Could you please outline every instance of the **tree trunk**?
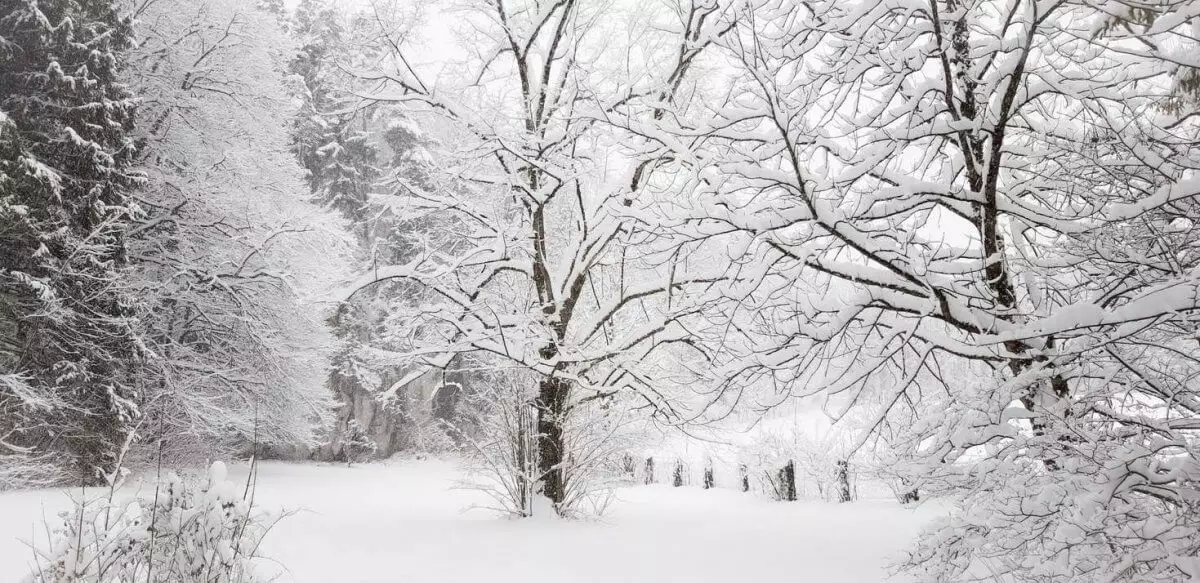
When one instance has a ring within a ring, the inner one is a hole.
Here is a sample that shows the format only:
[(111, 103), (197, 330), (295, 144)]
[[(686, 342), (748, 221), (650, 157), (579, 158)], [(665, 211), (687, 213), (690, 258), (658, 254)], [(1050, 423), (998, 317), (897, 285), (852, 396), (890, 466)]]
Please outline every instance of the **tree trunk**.
[(537, 409), (538, 455), (538, 467), (542, 485), (542, 494), (552, 502), (556, 511), (561, 513), (566, 494), (566, 477), (564, 463), (565, 455), (564, 414), (570, 388), (568, 380), (548, 375), (540, 381), (538, 394), (535, 404)]
[(913, 485), (913, 483), (907, 478), (901, 477), (899, 480), (899, 485), (902, 490), (898, 495), (898, 501), (902, 504), (907, 504), (921, 501), (920, 500), (919, 488)]
[(625, 453), (622, 458), (622, 467), (623, 471), (631, 481), (636, 479), (636, 462), (631, 454)]
[(536, 478), (535, 469), (536, 459), (533, 454), (536, 447), (533, 439), (536, 434), (535, 421), (535, 415), (528, 404), (523, 404), (517, 407), (516, 417), (514, 462), (516, 471), (517, 497), (518, 495), (517, 507), (521, 517), (532, 516), (534, 491), (536, 487)]

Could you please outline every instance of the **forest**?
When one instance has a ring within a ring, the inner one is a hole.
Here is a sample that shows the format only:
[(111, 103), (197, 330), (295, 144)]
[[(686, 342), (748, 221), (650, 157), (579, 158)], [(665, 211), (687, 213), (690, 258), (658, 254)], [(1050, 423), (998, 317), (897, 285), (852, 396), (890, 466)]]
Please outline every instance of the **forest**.
[(797, 580), (836, 583), (1169, 583), (1200, 578), (1200, 0), (0, 0), (0, 579), (31, 583), (480, 582)]

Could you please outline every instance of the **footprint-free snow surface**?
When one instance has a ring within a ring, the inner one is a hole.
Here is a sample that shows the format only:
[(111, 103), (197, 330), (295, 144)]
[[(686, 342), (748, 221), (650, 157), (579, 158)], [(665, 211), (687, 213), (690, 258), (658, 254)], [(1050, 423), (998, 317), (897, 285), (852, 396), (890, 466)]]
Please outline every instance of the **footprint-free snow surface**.
[[(923, 524), (936, 512), (933, 508), (908, 509), (887, 501), (842, 504), (773, 502), (732, 490), (654, 485), (618, 489), (605, 517), (596, 521), (506, 520), (476, 506), (489, 501), (480, 492), (456, 488), (463, 476), (453, 463), (415, 460), (356, 466), (262, 463), (256, 501), (268, 508), (296, 511), (276, 526), (263, 545), (283, 583), (579, 583), (682, 582), (693, 583), (782, 580), (822, 583), (879, 583), (888, 580), (887, 564), (911, 542)], [(51, 519), (70, 504), (62, 491), (0, 493), (0, 582), (19, 581), (29, 563), (29, 550), (24, 542), (40, 529), (43, 515)]]

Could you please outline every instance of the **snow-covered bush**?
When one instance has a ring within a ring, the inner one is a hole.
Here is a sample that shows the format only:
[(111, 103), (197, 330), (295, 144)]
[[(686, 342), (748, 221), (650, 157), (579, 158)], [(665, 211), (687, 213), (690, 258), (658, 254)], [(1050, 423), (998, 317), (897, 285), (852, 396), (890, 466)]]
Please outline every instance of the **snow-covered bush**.
[(123, 499), (115, 488), (103, 499), (76, 499), (74, 510), (60, 513), (61, 525), (55, 530), (51, 549), (35, 549), (37, 568), (25, 579), (26, 583), (234, 583), (252, 583), (258, 581), (253, 564), (260, 541), (275, 520), (253, 508), (252, 488), (228, 481), (225, 464), (216, 461), (209, 469), (206, 481), (184, 479), (172, 472), (152, 492)]
[(856, 457), (852, 470), (860, 480), (873, 486), (867, 495), (872, 496), (885, 491), (902, 504), (920, 501), (924, 494), (931, 493), (927, 470), (895, 449), (884, 440), (876, 439), (868, 444), (862, 455)]
[(473, 415), (455, 422), (469, 427), (470, 431), (449, 430), (462, 444), (460, 448), (467, 461), (470, 478), (463, 486), (487, 493), (494, 503), (491, 508), (509, 516), (524, 517), (551, 513), (570, 518), (597, 516), (603, 513), (611, 499), (611, 488), (629, 479), (625, 457), (636, 434), (630, 426), (638, 418), (619, 399), (597, 400), (572, 408), (563, 423), (566, 452), (562, 465), (564, 494), (562, 502), (555, 504), (542, 496), (539, 484), (543, 476), (540, 467), (536, 401), (531, 393), (531, 375), (522, 371), (494, 370), (481, 376), (480, 388), (469, 398), (476, 401), (466, 407)]
[(484, 386), (480, 391), (478, 412), (471, 424), (478, 429), (474, 432), (457, 432), (463, 443), (463, 450), (471, 477), (463, 486), (485, 492), (494, 502), (493, 509), (512, 517), (526, 517), (534, 515), (537, 475), (536, 413), (532, 405), (532, 397), (526, 389), (531, 383), (519, 382), (521, 374), (492, 371), (485, 375)]
[(572, 518), (601, 516), (612, 500), (612, 488), (627, 482), (624, 454), (640, 440), (642, 419), (629, 401), (618, 397), (589, 402), (572, 408), (565, 424), (566, 431), (565, 442), (568, 452), (565, 462), (565, 498), (559, 510), (560, 515)]
[(375, 455), (378, 449), (377, 445), (360, 425), (358, 419), (351, 419), (348, 424), (346, 435), (346, 441), (343, 450), (348, 465), (353, 463), (366, 461)]
[[(775, 432), (762, 432), (753, 443), (743, 448), (742, 455), (750, 483), (775, 500), (796, 499), (802, 486), (796, 480), (795, 460), (799, 451), (795, 435), (785, 435)], [(788, 466), (792, 467), (790, 472), (784, 470)]]

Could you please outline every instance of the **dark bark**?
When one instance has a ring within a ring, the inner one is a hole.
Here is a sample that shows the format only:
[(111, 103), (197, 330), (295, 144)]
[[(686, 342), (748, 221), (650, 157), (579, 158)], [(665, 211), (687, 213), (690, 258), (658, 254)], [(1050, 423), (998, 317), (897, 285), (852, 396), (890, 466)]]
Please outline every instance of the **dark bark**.
[(797, 491), (795, 479), (795, 464), (793, 460), (789, 460), (785, 466), (779, 470), (779, 491), (780, 499), (786, 501), (793, 501), (797, 500)]
[(849, 469), (848, 460), (839, 460), (837, 463), (836, 477), (838, 488), (839, 502), (843, 503), (850, 502), (852, 499), (849, 477)]
[(540, 381), (538, 394), (535, 404), (537, 411), (538, 453), (538, 467), (542, 483), (542, 492), (554, 505), (559, 511), (565, 499), (567, 483), (565, 469), (565, 438), (563, 424), (563, 419), (570, 388), (568, 380), (548, 375)]

